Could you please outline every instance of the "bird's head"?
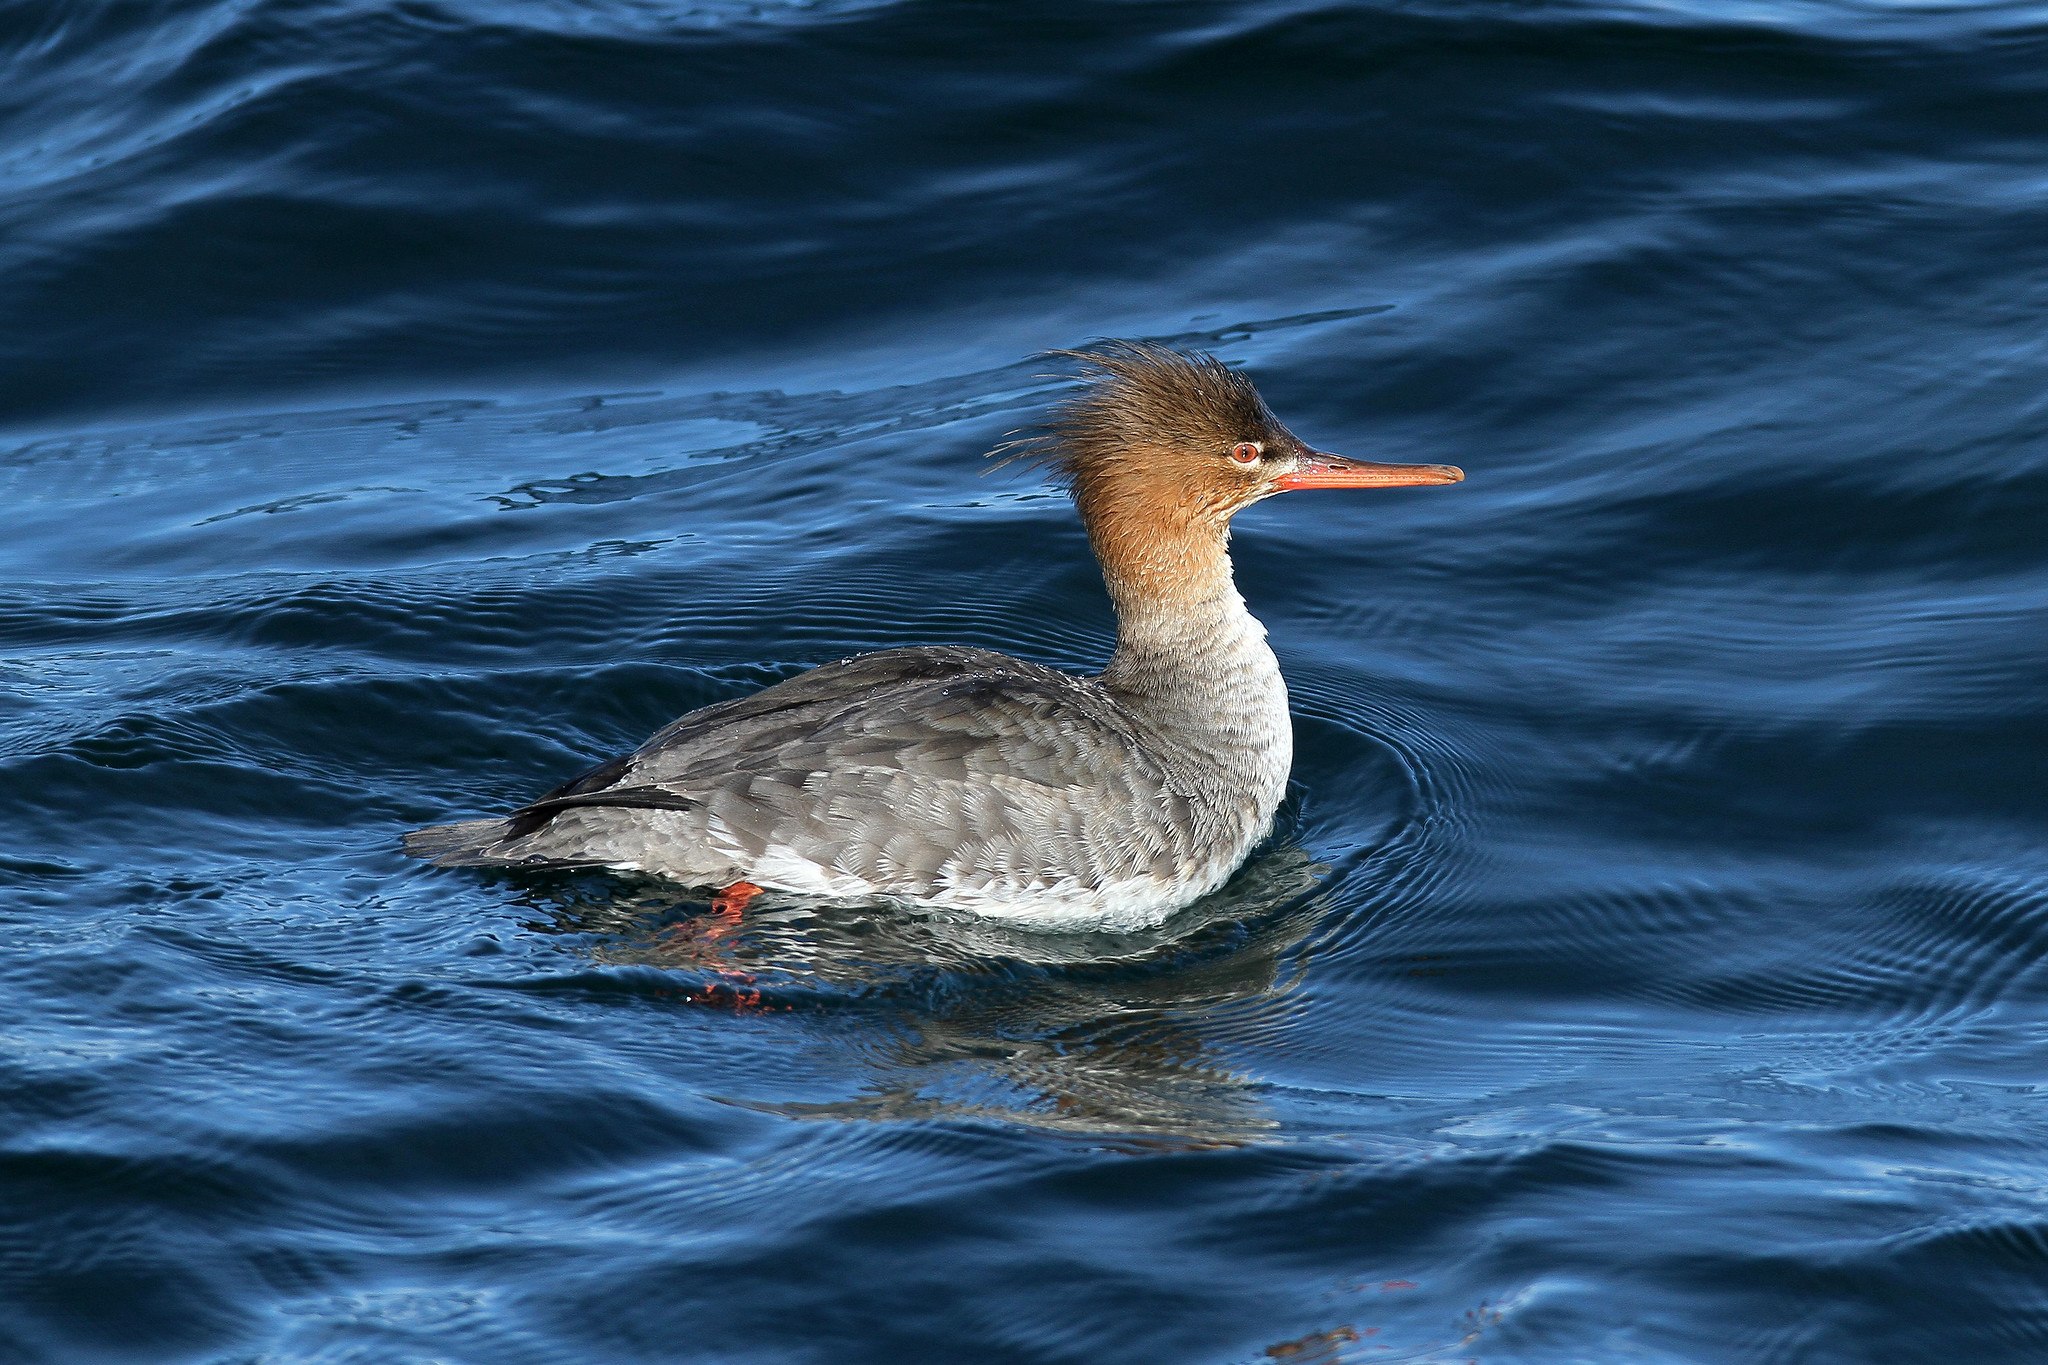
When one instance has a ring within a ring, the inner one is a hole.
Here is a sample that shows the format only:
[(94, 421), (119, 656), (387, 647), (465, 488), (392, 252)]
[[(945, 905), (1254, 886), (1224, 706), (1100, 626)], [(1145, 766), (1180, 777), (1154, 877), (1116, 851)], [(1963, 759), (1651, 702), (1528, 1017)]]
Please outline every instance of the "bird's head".
[(1291, 433), (1271, 412), (1248, 377), (1208, 355), (1185, 353), (1152, 343), (1109, 340), (1086, 349), (1050, 353), (1080, 366), (1081, 384), (1040, 433), (1014, 445), (1021, 454), (1048, 466), (1069, 486), (1105, 565), (1147, 556), (1148, 548), (1193, 536), (1221, 541), (1232, 515), (1276, 493), (1318, 489), (1379, 488), (1459, 482), (1463, 471), (1449, 465), (1385, 464), (1355, 460), (1313, 449)]

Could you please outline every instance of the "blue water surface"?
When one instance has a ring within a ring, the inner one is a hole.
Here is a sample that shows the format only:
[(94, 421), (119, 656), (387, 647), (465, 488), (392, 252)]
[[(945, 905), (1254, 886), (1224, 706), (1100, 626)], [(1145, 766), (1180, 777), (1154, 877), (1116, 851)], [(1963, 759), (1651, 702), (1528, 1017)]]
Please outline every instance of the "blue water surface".
[[(0, 11), (0, 1362), (671, 1362), (2027, 1362), (2048, 1357), (2048, 4), (1873, 0), (1081, 0), (24, 0)], [(1238, 575), (1291, 680), (1299, 756), (1280, 834), (1228, 888), (1149, 935), (1061, 936), (763, 901), (730, 933), (688, 892), (597, 876), (485, 877), (402, 860), (401, 830), (521, 801), (692, 708), (857, 649), (954, 640), (1089, 670), (1112, 640), (1100, 584), (1066, 500), (1030, 470), (987, 472), (981, 454), (1062, 392), (1037, 352), (1103, 335), (1152, 337), (1242, 363), (1308, 441), (1365, 457), (1463, 464), (1462, 487), (1271, 501), (1238, 520)]]

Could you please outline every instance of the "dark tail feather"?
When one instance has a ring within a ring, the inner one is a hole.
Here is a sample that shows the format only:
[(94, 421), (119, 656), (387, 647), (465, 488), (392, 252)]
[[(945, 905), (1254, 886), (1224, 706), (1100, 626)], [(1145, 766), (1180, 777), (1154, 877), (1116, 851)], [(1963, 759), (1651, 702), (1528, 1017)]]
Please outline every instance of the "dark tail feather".
[(558, 815), (569, 810), (613, 808), (680, 811), (694, 809), (700, 802), (654, 785), (641, 785), (572, 791), (591, 777), (604, 775), (609, 769), (600, 769), (504, 817), (450, 823), (414, 830), (402, 836), (403, 852), (441, 866), (499, 867), (596, 867), (606, 865), (604, 860), (552, 856), (530, 850), (516, 854), (512, 849), (546, 826)]
[(406, 833), (401, 838), (402, 849), (407, 855), (445, 866), (505, 867), (526, 865), (525, 859), (507, 856), (501, 846), (511, 833), (510, 821), (503, 819), (483, 819), (431, 826)]

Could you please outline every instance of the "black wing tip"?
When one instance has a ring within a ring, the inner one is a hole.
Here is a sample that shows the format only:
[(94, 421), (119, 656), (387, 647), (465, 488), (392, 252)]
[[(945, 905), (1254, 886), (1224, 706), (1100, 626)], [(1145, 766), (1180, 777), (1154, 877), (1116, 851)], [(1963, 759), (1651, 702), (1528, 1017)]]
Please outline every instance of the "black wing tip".
[(534, 832), (565, 811), (576, 809), (607, 808), (685, 811), (695, 809), (702, 803), (657, 786), (641, 785), (629, 787), (610, 787), (543, 798), (513, 812), (506, 820), (507, 838), (520, 838)]

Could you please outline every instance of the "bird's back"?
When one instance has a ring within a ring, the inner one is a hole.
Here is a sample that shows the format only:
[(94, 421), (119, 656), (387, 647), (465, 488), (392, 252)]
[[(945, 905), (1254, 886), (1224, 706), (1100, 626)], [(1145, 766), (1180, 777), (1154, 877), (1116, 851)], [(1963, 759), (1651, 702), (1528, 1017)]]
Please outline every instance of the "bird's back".
[(591, 770), (504, 819), (435, 827), (408, 837), (408, 852), (450, 865), (580, 865), (642, 870), (709, 886), (739, 881), (834, 897), (889, 895), (992, 913), (1041, 909), (1052, 900), (1077, 917), (1141, 915), (1182, 902), (1221, 880), (1249, 842), (1214, 782), (1178, 766), (1136, 715), (1097, 681), (972, 647), (925, 647), (864, 654), (830, 663), (759, 692), (686, 714), (632, 753)]

